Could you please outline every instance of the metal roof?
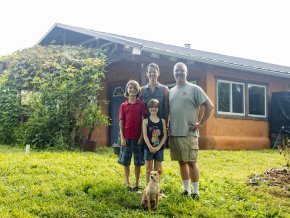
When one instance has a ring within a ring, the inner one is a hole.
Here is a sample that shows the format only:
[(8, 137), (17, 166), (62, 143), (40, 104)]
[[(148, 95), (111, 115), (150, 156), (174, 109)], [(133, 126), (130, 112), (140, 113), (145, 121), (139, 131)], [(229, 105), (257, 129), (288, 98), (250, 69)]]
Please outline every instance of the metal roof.
[(37, 44), (41, 44), (52, 30), (55, 28), (59, 28), (79, 33), (93, 37), (103, 39), (117, 43), (137, 48), (141, 50), (173, 57), (181, 58), (198, 62), (240, 70), (244, 70), (252, 72), (287, 78), (290, 78), (290, 67), (272, 64), (253, 60), (230, 56), (209, 52), (182, 47), (151, 41), (136, 38), (103, 32), (91, 30), (79, 27), (72, 26), (56, 23), (43, 37)]

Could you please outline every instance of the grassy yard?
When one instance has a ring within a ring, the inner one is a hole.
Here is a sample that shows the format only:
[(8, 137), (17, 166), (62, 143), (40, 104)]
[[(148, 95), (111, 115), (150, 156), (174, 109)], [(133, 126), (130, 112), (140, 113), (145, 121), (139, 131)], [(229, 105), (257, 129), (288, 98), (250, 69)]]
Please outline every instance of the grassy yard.
[[(101, 148), (95, 153), (45, 151), (43, 152), (31, 151), (29, 156), (24, 156), (24, 149), (0, 146), (0, 217), (104, 217), (150, 217), (148, 212), (143, 210), (140, 206), (141, 195), (127, 191), (123, 184), (123, 168), (117, 164), (117, 157), (111, 148)], [(200, 191), (201, 199), (198, 203), (180, 195), (182, 191), (177, 162), (170, 162), (168, 149), (166, 152), (161, 187), (168, 197), (160, 201), (159, 211), (151, 213), (151, 217), (265, 217), (289, 217), (290, 208), (289, 193), (278, 187), (272, 187), (265, 184), (258, 186), (247, 186), (246, 182), (248, 177), (254, 174), (261, 174), (267, 169), (275, 167), (281, 167), (286, 163), (277, 150), (247, 151), (200, 151), (199, 164), (201, 172)], [(143, 167), (141, 178), (141, 186), (145, 186), (145, 171)]]

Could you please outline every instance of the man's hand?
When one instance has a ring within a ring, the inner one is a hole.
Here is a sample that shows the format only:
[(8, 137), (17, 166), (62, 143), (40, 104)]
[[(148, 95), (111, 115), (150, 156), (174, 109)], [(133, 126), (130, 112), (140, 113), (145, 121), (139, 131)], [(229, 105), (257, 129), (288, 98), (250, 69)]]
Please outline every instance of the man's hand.
[(196, 124), (190, 124), (189, 131), (194, 131), (199, 129), (203, 127), (203, 124), (199, 123), (194, 123)]

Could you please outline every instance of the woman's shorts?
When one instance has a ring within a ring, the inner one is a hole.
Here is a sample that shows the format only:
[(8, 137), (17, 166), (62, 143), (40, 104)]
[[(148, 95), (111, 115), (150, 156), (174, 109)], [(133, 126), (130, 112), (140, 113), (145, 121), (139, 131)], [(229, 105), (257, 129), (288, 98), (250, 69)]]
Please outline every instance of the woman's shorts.
[(134, 165), (136, 166), (140, 166), (144, 165), (145, 161), (144, 160), (144, 145), (138, 145), (138, 140), (132, 139), (128, 139), (130, 140), (126, 140), (126, 146), (121, 146), (120, 151), (118, 162), (119, 164), (127, 166), (131, 164), (132, 154), (133, 152), (134, 154)]
[(197, 162), (198, 154), (198, 148), (199, 150), (198, 143), (198, 138), (193, 136), (170, 136), (170, 152), (171, 160), (176, 161), (181, 161), (185, 162), (192, 161)]

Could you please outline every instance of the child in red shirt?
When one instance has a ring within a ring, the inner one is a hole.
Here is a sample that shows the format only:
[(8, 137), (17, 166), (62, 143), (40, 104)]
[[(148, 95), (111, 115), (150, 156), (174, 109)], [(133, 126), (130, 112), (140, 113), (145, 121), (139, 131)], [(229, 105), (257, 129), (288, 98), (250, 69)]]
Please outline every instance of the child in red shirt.
[[(142, 132), (141, 130), (142, 126), (142, 122), (146, 113), (145, 103), (138, 98), (140, 91), (140, 86), (136, 80), (130, 80), (126, 86), (126, 91), (124, 95), (127, 99), (120, 107), (119, 118), (119, 122), (121, 142), (121, 146), (119, 158), (118, 163), (124, 166), (124, 171), (125, 175), (126, 185), (130, 190), (137, 191), (140, 189), (139, 182), (141, 166), (144, 165), (144, 149)], [(134, 153), (135, 179), (135, 186), (131, 189), (129, 180), (130, 176), (130, 168), (132, 153)]]

